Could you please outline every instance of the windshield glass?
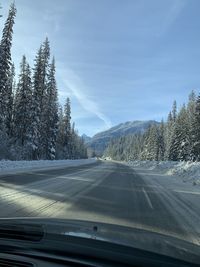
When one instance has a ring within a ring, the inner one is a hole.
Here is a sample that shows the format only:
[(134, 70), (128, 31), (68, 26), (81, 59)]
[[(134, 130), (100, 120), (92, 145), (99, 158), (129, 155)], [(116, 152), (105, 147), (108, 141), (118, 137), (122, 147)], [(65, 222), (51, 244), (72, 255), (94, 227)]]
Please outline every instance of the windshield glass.
[[(165, 250), (158, 247), (166, 243), (167, 237), (176, 239), (171, 244), (178, 249), (184, 247), (186, 243), (200, 249), (200, 97), (199, 92), (200, 52), (199, 14), (200, 2), (196, 0), (150, 0), (98, 0), (60, 0), (56, 1), (42, 0), (27, 1), (23, 0), (12, 1), (2, 0), (0, 12), (0, 148), (0, 218), (27, 217), (83, 220), (120, 226), (118, 234), (112, 235), (112, 242), (120, 243), (128, 240), (130, 245), (166, 254)], [(133, 235), (137, 229), (137, 239), (143, 243), (137, 243)], [(126, 233), (126, 237), (121, 238), (122, 233)], [(125, 227), (132, 231), (128, 233)]]

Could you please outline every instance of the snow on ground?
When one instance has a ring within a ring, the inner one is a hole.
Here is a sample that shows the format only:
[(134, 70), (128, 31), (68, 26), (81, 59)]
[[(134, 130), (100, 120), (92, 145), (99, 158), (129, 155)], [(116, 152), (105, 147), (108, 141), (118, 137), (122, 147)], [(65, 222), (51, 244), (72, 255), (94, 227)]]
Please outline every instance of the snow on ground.
[(96, 158), (91, 158), (93, 159), (89, 159), (69, 160), (45, 160), (25, 161), (17, 161), (1, 160), (0, 163), (0, 175), (8, 173), (14, 173), (29, 170), (36, 170), (53, 169), (63, 167), (67, 167), (78, 166), (86, 164), (90, 164), (96, 162)]
[(161, 162), (151, 161), (129, 161), (128, 164), (129, 165), (135, 168), (143, 168), (147, 170), (154, 170), (160, 173), (160, 174), (164, 174), (170, 176), (175, 176), (180, 178), (178, 179), (182, 179), (183, 182), (189, 182), (193, 184), (194, 185), (200, 185), (200, 162), (185, 162), (165, 161)]

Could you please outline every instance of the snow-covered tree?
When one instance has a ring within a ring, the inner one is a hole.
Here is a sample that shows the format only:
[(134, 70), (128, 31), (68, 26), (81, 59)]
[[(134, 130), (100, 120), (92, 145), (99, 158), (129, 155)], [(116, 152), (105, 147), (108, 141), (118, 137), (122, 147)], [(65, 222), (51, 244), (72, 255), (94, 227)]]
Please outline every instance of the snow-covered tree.
[(193, 160), (200, 161), (200, 95), (199, 95), (196, 101), (196, 103), (194, 117), (192, 124), (192, 146), (191, 150), (192, 158)]
[(58, 103), (57, 88), (55, 76), (55, 62), (54, 57), (51, 64), (50, 63), (49, 71), (47, 77), (47, 103), (45, 112), (46, 114), (45, 118), (45, 122), (46, 128), (45, 126), (46, 144), (46, 155), (47, 159), (55, 159), (56, 153), (56, 142), (58, 131)]
[(187, 106), (184, 105), (178, 112), (176, 101), (174, 101), (172, 108), (168, 116), (167, 122), (161, 121), (160, 125), (151, 125), (143, 134), (137, 135), (133, 134), (128, 136), (120, 137), (116, 139), (112, 139), (104, 154), (105, 155), (117, 160), (175, 160), (173, 161), (180, 160), (193, 160), (200, 161), (200, 94), (198, 99), (193, 91), (189, 96), (189, 100)]
[(30, 140), (30, 148), (32, 152), (30, 153), (32, 154), (31, 158), (35, 160), (39, 159), (40, 155), (39, 156), (40, 141), (40, 137), (41, 117), (41, 111), (42, 113), (41, 104), (41, 99), (43, 99), (43, 95), (42, 72), (42, 47), (40, 47), (37, 54), (35, 59), (35, 63), (33, 71), (33, 86), (32, 101), (30, 111), (31, 115), (31, 119)]
[(162, 161), (164, 160), (165, 150), (165, 125), (163, 120), (162, 119), (160, 126), (158, 126), (158, 158), (161, 162)]
[[(7, 126), (7, 122), (11, 112), (10, 107), (11, 109), (10, 102), (12, 98), (12, 92), (9, 87), (10, 83), (9, 78), (10, 80), (12, 63), (11, 56), (11, 51), (12, 41), (13, 29), (14, 21), (16, 14), (16, 8), (14, 4), (11, 4), (7, 20), (6, 21), (4, 26), (3, 33), (0, 45), (0, 124), (2, 128), (5, 127), (6, 131), (8, 131)], [(2, 123), (6, 124), (3, 127)]]
[(86, 158), (87, 156), (87, 152), (83, 139), (79, 136), (77, 131), (75, 129), (75, 125), (73, 122), (71, 129), (71, 159), (75, 159)]
[[(2, 6), (0, 4), (0, 9), (2, 9)], [(0, 16), (1, 17), (2, 17), (1, 13)]]
[(189, 156), (189, 145), (188, 134), (189, 130), (188, 117), (187, 111), (185, 106), (184, 104), (177, 116), (174, 127), (173, 137), (171, 145), (171, 160), (188, 160)]
[(58, 130), (56, 146), (56, 158), (59, 159), (72, 159), (87, 158), (87, 150), (83, 140), (78, 134), (78, 133), (75, 128), (75, 124), (73, 122), (71, 125), (71, 105), (70, 100), (68, 97), (64, 106), (64, 112), (62, 108), (63, 107), (59, 107), (58, 126)]
[(7, 133), (7, 128), (6, 130), (5, 124), (2, 124), (0, 128), (0, 160), (5, 159), (10, 159), (10, 146), (9, 137)]
[(24, 55), (20, 67), (20, 73), (17, 83), (14, 78), (15, 76), (14, 65), (12, 65), (11, 52), (13, 29), (14, 21), (16, 14), (15, 4), (11, 4), (7, 20), (6, 20), (0, 45), (0, 159), (4, 158), (15, 159), (37, 159), (76, 158), (85, 157), (86, 150), (83, 141), (78, 135), (77, 131), (71, 126), (71, 107), (70, 100), (67, 99), (64, 109), (64, 113), (58, 110), (58, 97), (55, 73), (55, 62), (54, 57), (50, 65), (50, 45), (47, 37), (38, 50), (35, 60), (33, 71), (33, 76), (31, 76), (31, 70)]
[(46, 135), (45, 128), (46, 130), (47, 108), (46, 109), (47, 101), (47, 76), (49, 64), (50, 51), (49, 42), (47, 38), (44, 43), (40, 47), (36, 56), (33, 77), (33, 90), (32, 113), (32, 131), (31, 135), (32, 141), (31, 140), (32, 145), (33, 157), (35, 159), (42, 158), (46, 158)]
[(176, 156), (176, 152), (174, 151), (173, 142), (175, 137), (174, 136), (174, 131), (175, 123), (177, 116), (177, 110), (176, 101), (173, 102), (172, 111), (169, 112), (166, 125), (165, 136), (165, 160), (175, 160)]
[(66, 158), (70, 158), (72, 153), (72, 142), (71, 121), (71, 105), (70, 100), (68, 97), (64, 106), (64, 114), (63, 118), (64, 128), (64, 153)]
[(13, 133), (15, 141), (16, 144), (22, 147), (27, 146), (30, 142), (30, 133), (32, 120), (31, 116), (32, 96), (32, 89), (31, 72), (29, 64), (27, 63), (25, 55), (24, 55), (22, 59), (22, 61), (20, 65), (20, 72), (16, 91), (14, 105), (13, 127)]
[(64, 157), (63, 153), (64, 141), (65, 137), (64, 136), (64, 131), (63, 114), (63, 109), (61, 105), (58, 108), (58, 130), (56, 142), (56, 159), (63, 159)]
[(176, 99), (173, 103), (172, 110), (172, 118), (175, 123), (177, 116), (177, 106)]
[(147, 131), (145, 135), (144, 148), (143, 154), (143, 158), (149, 160), (158, 160), (159, 154), (159, 138), (158, 127), (155, 125), (151, 125)]
[(7, 114), (5, 123), (8, 135), (11, 139), (12, 135), (12, 131), (13, 113), (13, 103), (14, 99), (15, 83), (15, 71), (14, 62), (11, 66), (9, 73), (9, 74), (6, 86), (7, 98)]
[(188, 158), (189, 160), (193, 160), (194, 159), (193, 150), (194, 140), (193, 135), (193, 131), (196, 130), (192, 128), (194, 127), (195, 129), (195, 120), (196, 102), (196, 95), (194, 91), (192, 91), (189, 96), (189, 100), (188, 102), (187, 109), (188, 125), (189, 129), (187, 135), (188, 133), (189, 150), (188, 154), (189, 152)]

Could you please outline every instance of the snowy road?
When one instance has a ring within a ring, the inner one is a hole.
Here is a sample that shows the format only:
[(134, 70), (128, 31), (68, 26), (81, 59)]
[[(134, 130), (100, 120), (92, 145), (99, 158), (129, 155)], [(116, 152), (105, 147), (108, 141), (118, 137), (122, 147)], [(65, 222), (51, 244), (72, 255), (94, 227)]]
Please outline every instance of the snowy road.
[(76, 167), (64, 167), (53, 170), (25, 171), (21, 173), (6, 175), (0, 175), (0, 217), (51, 217), (90, 220), (125, 225), (157, 232), (179, 237), (200, 245), (200, 188), (187, 184), (172, 177), (168, 177), (149, 170), (141, 169), (133, 169), (124, 165), (112, 162), (105, 161)]

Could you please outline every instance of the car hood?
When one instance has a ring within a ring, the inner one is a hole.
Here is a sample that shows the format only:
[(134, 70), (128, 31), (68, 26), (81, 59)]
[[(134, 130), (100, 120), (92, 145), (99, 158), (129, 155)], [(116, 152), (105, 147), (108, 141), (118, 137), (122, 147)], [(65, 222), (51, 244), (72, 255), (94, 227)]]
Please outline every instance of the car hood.
[(62, 219), (40, 218), (13, 218), (9, 219), (0, 219), (0, 231), (2, 226), (10, 226), (11, 228), (21, 226), (26, 230), (26, 235), (29, 227), (37, 227), (35, 231), (39, 231), (41, 235), (44, 239), (50, 236), (58, 237), (69, 236), (91, 239), (113, 243), (156, 253), (162, 255), (166, 255), (175, 258), (185, 260), (191, 262), (200, 262), (200, 246), (176, 236), (159, 233), (142, 229), (135, 228), (104, 223), (99, 223), (90, 221)]

